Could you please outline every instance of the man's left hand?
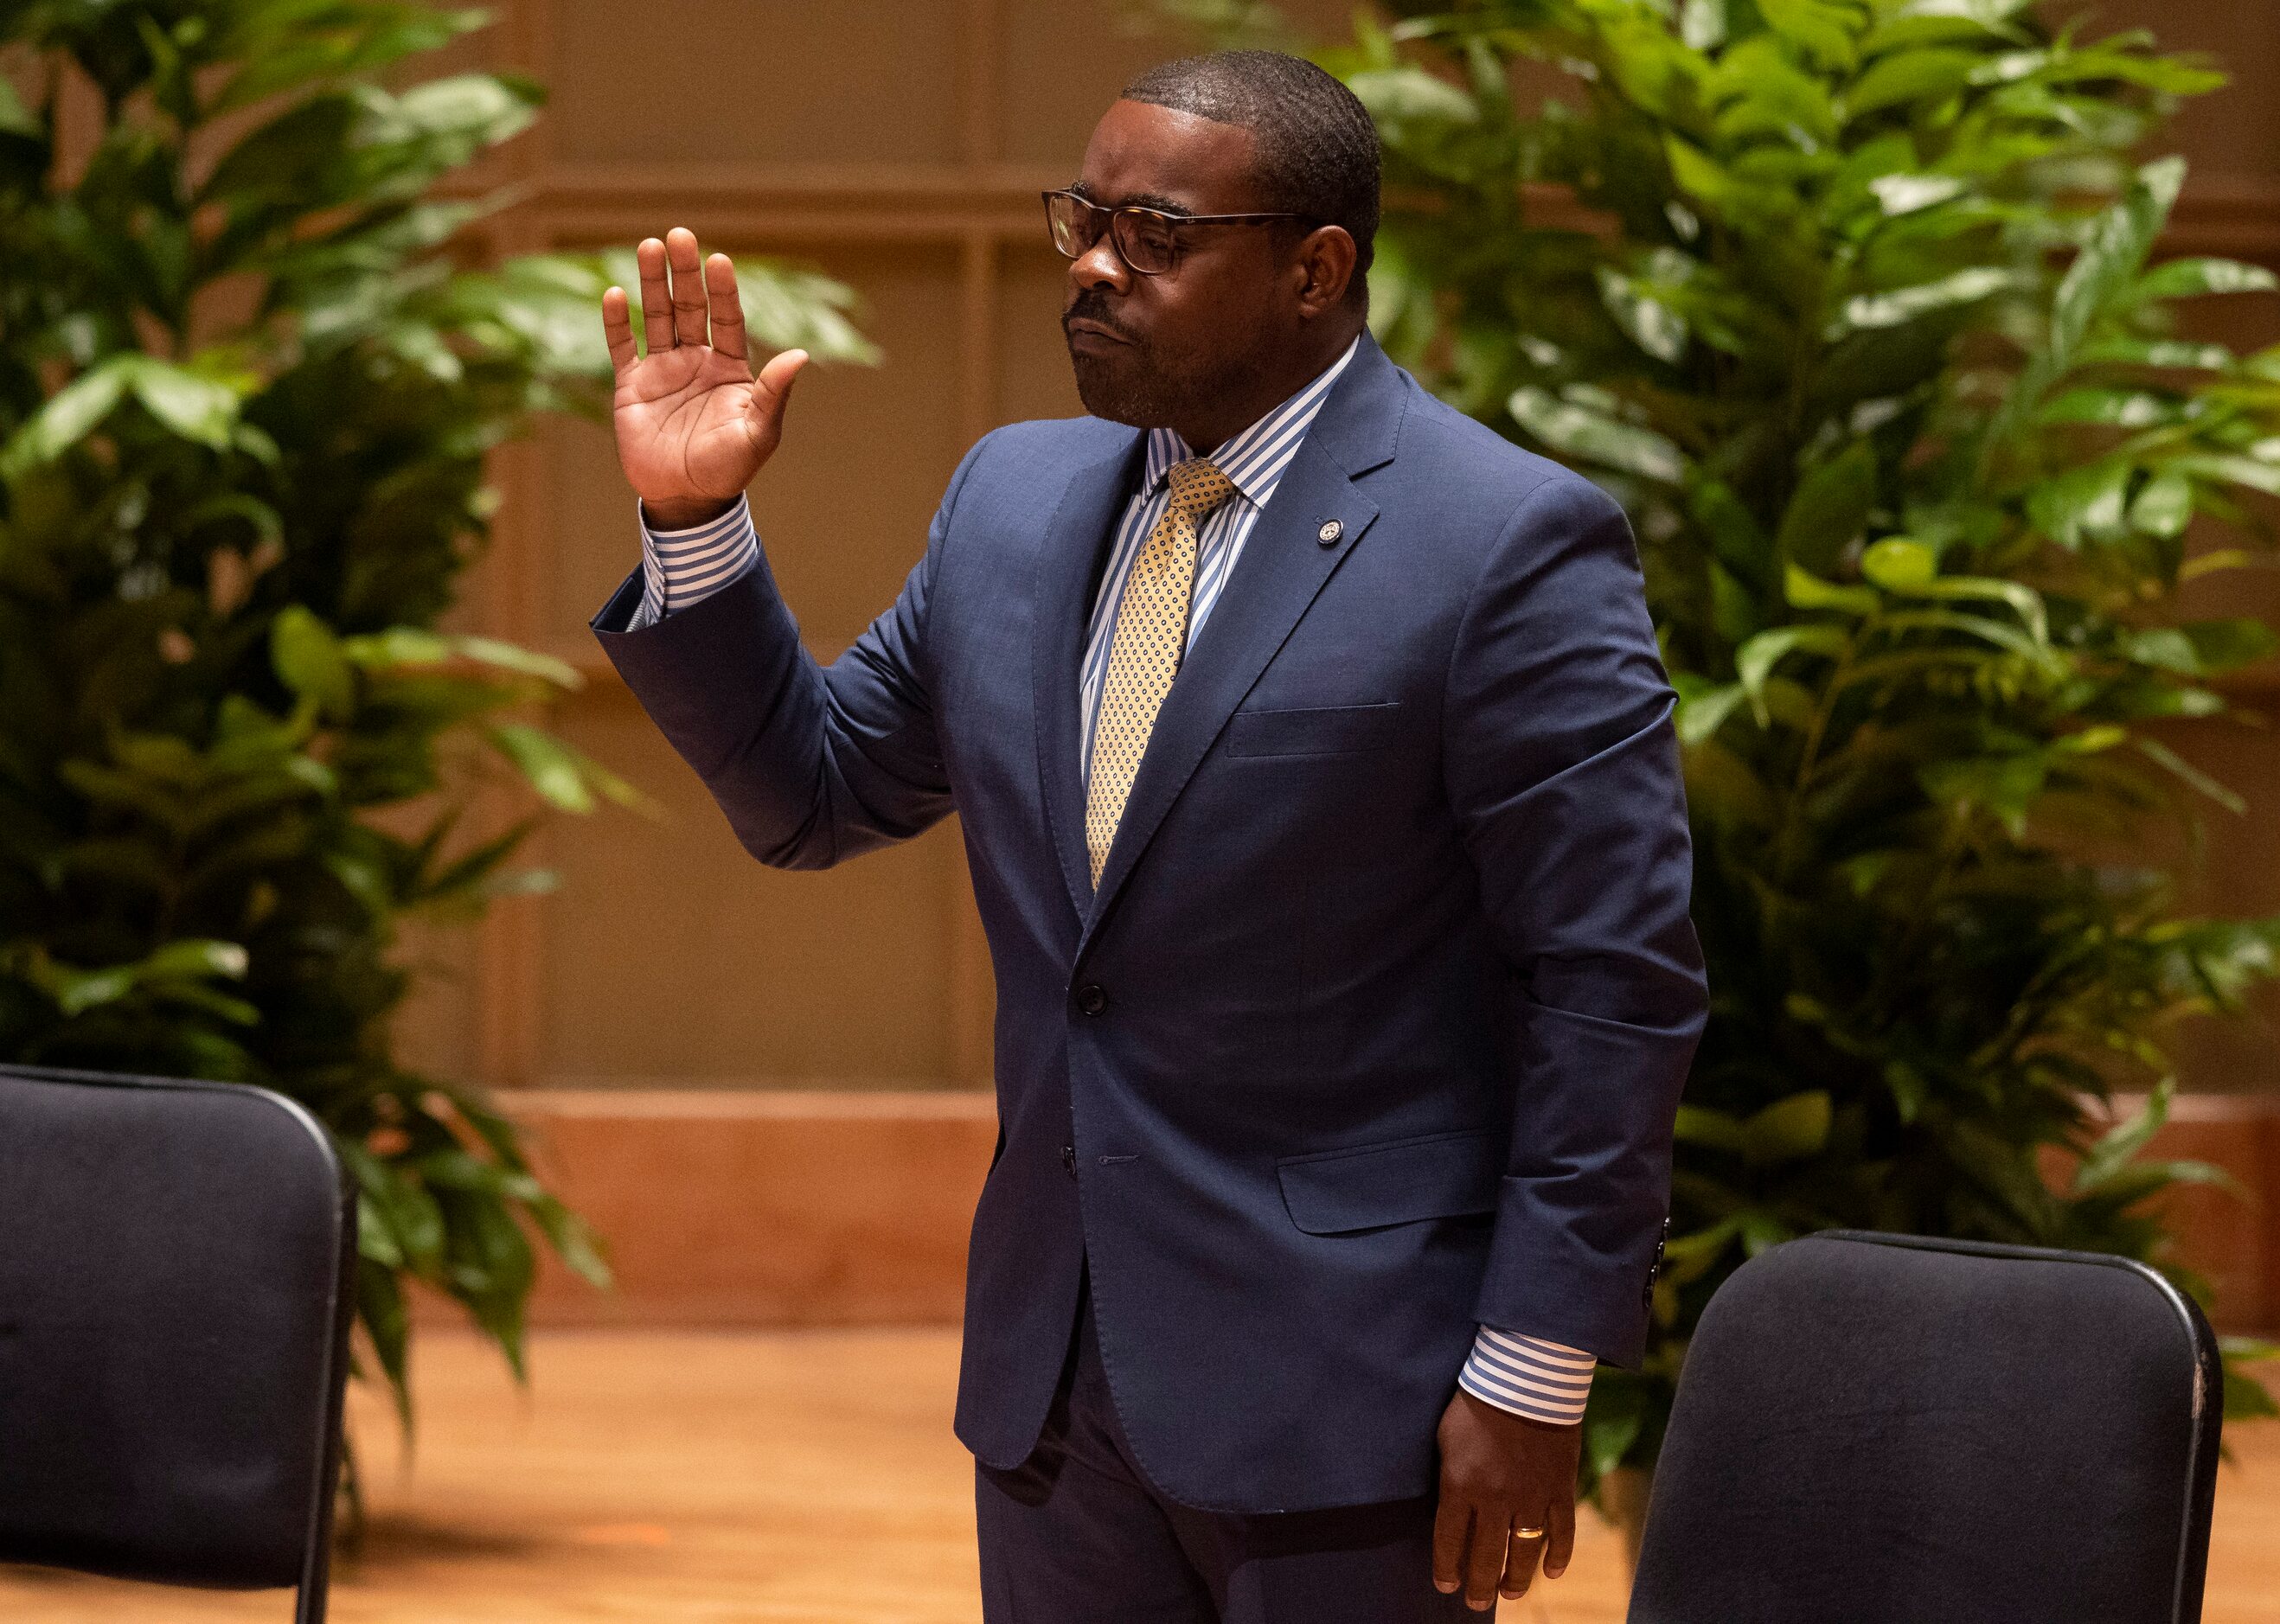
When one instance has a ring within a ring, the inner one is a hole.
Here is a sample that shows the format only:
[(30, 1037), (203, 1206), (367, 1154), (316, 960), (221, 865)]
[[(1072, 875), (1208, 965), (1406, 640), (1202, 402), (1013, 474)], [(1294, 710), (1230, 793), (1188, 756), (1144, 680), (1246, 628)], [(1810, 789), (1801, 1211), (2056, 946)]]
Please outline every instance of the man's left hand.
[[(1571, 1559), (1575, 1532), (1575, 1495), (1581, 1447), (1581, 1424), (1558, 1425), (1537, 1421), (1497, 1408), (1460, 1389), (1444, 1412), (1437, 1431), (1442, 1478), (1433, 1543), (1435, 1587), (1445, 1594), (1463, 1589), (1468, 1607), (1484, 1612), (1493, 1607), (1498, 1595), (1514, 1599), (1528, 1590), (1540, 1557), (1546, 1577), (1560, 1577)], [(1518, 1530), (1537, 1531), (1524, 1538)]]

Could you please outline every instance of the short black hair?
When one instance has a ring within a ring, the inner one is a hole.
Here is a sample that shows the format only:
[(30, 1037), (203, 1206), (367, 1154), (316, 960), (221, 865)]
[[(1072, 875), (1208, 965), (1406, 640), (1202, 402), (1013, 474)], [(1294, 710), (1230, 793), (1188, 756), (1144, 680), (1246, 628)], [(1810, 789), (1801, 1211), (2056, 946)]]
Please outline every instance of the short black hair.
[(1295, 212), (1345, 229), (1359, 250), (1353, 285), (1358, 291), (1371, 261), (1380, 214), (1381, 147), (1375, 126), (1359, 97), (1335, 76), (1304, 58), (1271, 50), (1236, 49), (1178, 59), (1145, 70), (1124, 87), (1121, 98), (1164, 107), (1251, 130), (1255, 141), (1257, 173), (1268, 211)]

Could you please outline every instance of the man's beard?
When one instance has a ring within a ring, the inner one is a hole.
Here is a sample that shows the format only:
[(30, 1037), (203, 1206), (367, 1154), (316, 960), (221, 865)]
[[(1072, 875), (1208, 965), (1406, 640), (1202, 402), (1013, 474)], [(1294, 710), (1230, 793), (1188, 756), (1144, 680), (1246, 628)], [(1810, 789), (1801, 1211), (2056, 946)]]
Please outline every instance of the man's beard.
[(1087, 290), (1065, 312), (1064, 323), (1079, 317), (1107, 328), (1128, 343), (1106, 354), (1070, 352), (1079, 397), (1085, 410), (1094, 417), (1144, 429), (1171, 427), (1176, 420), (1195, 417), (1198, 406), (1222, 397), (1248, 365), (1247, 357), (1220, 355), (1185, 367), (1169, 364), (1146, 338), (1118, 321), (1097, 290)]

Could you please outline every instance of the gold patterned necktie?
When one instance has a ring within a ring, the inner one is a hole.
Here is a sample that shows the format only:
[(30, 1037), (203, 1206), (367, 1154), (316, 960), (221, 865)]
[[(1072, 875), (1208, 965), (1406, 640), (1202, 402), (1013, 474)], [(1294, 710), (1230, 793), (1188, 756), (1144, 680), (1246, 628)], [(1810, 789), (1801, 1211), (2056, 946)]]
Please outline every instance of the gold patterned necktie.
[(1093, 739), (1086, 813), (1086, 834), (1092, 881), (1097, 888), (1159, 712), (1184, 655), (1199, 530), (1209, 515), (1236, 492), (1233, 482), (1208, 458), (1190, 458), (1168, 469), (1169, 500), (1128, 571), (1121, 597)]

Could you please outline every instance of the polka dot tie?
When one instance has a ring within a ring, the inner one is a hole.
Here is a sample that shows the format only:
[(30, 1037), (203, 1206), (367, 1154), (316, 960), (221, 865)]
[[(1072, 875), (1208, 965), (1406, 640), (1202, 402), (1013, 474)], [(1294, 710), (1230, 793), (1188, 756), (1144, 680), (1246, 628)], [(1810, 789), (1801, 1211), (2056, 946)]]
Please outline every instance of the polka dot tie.
[(1207, 458), (1192, 458), (1170, 467), (1168, 504), (1135, 559), (1123, 586), (1095, 729), (1086, 812), (1086, 834), (1092, 881), (1097, 888), (1159, 712), (1184, 655), (1199, 528), (1211, 513), (1236, 492), (1232, 481)]

